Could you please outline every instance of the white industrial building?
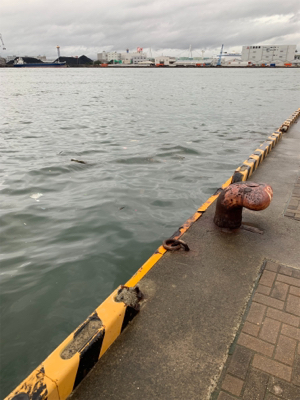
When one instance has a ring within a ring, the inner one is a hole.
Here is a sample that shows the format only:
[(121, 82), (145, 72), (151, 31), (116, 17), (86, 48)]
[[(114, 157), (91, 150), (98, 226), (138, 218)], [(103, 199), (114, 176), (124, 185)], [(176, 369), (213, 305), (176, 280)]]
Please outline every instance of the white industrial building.
[(158, 65), (158, 64), (163, 65), (171, 65), (175, 63), (176, 59), (175, 57), (163, 56), (157, 56), (159, 57), (155, 57), (155, 64)]
[(242, 46), (242, 62), (250, 62), (254, 64), (272, 64), (270, 63), (280, 64), (289, 63), (293, 61), (295, 57), (296, 45), (259, 45), (255, 46)]
[(129, 52), (121, 53), (121, 55), (122, 63), (127, 64), (132, 64), (136, 65), (143, 61), (146, 61), (147, 59), (147, 54), (141, 51), (137, 52), (133, 52), (131, 53)]
[(132, 55), (132, 64), (136, 65), (147, 60), (147, 55), (143, 53), (138, 52), (138, 53)]
[(107, 63), (113, 60), (116, 61), (120, 61), (121, 59), (121, 53), (113, 52), (107, 52), (103, 51), (102, 53), (98, 53), (97, 56), (97, 60), (98, 60), (104, 63)]
[(120, 61), (124, 64), (134, 64), (134, 65), (138, 64), (142, 61), (146, 61), (147, 59), (147, 54), (140, 51), (138, 52), (133, 52), (131, 53), (127, 52), (123, 53), (111, 52), (107, 52), (103, 51), (102, 53), (98, 53), (97, 56), (97, 60), (98, 60), (104, 63), (107, 63), (111, 61)]

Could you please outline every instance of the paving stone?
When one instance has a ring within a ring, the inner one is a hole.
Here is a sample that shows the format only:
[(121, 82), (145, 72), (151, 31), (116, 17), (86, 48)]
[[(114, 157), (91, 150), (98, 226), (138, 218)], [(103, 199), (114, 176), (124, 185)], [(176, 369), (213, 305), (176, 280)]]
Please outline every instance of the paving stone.
[(298, 327), (300, 323), (300, 318), (296, 316), (286, 313), (287, 312), (277, 310), (272, 308), (268, 308), (267, 310), (267, 314), (265, 314), (269, 317), (293, 326)]
[(248, 369), (253, 353), (248, 349), (237, 345), (231, 359), (227, 372), (240, 378), (244, 380), (246, 377)]
[(271, 288), (266, 286), (264, 286), (260, 284), (259, 284), (256, 290), (257, 293), (261, 293), (267, 295), (269, 295), (271, 291)]
[(282, 310), (284, 306), (284, 302), (283, 301), (272, 298), (259, 293), (255, 293), (254, 298), (253, 296), (253, 301), (262, 304), (275, 308)]
[(243, 325), (233, 354), (228, 361), (228, 365), (219, 395), (218, 400), (277, 400), (300, 400), (300, 271), (268, 260), (266, 266), (255, 292), (252, 301), (246, 320)]
[(259, 283), (265, 286), (272, 287), (275, 279), (276, 277), (276, 273), (265, 269), (260, 279)]
[(243, 395), (243, 400), (263, 400), (265, 395), (266, 390), (269, 378), (268, 375), (260, 371), (251, 369), (246, 381), (245, 386), (244, 394)]
[(288, 217), (294, 217), (295, 215), (295, 213), (287, 211), (286, 211), (284, 215)]
[(296, 206), (294, 206), (290, 204), (289, 205), (287, 209), (287, 212), (291, 211), (292, 213), (293, 211), (298, 209), (298, 205)]
[(300, 297), (300, 288), (299, 288), (292, 286), (290, 288), (290, 294)]
[(266, 264), (265, 269), (270, 271), (277, 272), (278, 272), (279, 264), (272, 261), (270, 261), (268, 260)]
[(282, 265), (280, 265), (279, 272), (281, 274), (288, 275), (286, 276), (291, 276), (292, 274), (292, 268)]
[(284, 301), (285, 301), (288, 292), (289, 286), (290, 285), (284, 284), (286, 283), (276, 281), (272, 290), (271, 297)]
[(242, 329), (242, 332), (249, 334), (253, 336), (258, 336), (258, 334), (260, 327), (259, 325), (253, 324), (247, 321), (245, 321), (245, 323)]
[(287, 312), (300, 316), (300, 297), (294, 296), (290, 294), (287, 299), (286, 310)]
[(253, 364), (252, 362), (253, 367), (257, 368), (265, 372), (290, 382), (291, 381), (292, 373), (292, 368), (279, 362), (270, 359), (264, 356), (257, 354), (254, 355)]
[(274, 345), (270, 344), (252, 336), (242, 333), (241, 333), (238, 340), (238, 344), (246, 347), (257, 352), (268, 356), (271, 357), (273, 353), (274, 347)]
[(256, 324), (260, 325), (262, 321), (267, 307), (265, 305), (254, 303), (252, 303), (248, 314), (246, 319), (250, 322)]
[(296, 278), (300, 279), (300, 270), (296, 269), (294, 269), (292, 275), (295, 279)]
[(290, 208), (290, 206), (296, 206), (294, 207), (298, 208), (298, 203), (299, 203), (297, 198), (295, 198), (291, 197), (291, 200), (290, 200), (288, 208)]
[(259, 338), (265, 341), (275, 344), (278, 336), (281, 323), (279, 321), (266, 317), (263, 322), (262, 325), (261, 332), (260, 330)]
[(222, 389), (231, 393), (237, 396), (239, 396), (241, 392), (244, 382), (244, 381), (231, 375), (227, 374), (226, 375), (222, 384)]
[(264, 398), (267, 400), (280, 400), (280, 398), (271, 394), (266, 394), (268, 395)]
[(268, 391), (277, 396), (279, 396), (279, 398), (283, 398), (287, 400), (296, 400), (300, 398), (300, 396), (299, 387), (294, 386), (294, 385), (287, 382), (274, 377), (270, 377), (268, 384)]
[(281, 274), (278, 274), (277, 276), (277, 280), (288, 284), (293, 286), (300, 287), (300, 279), (295, 278), (286, 276)]
[[(298, 386), (300, 386), (300, 356), (298, 355), (297, 354), (296, 359), (293, 368), (293, 372), (292, 383)], [(300, 394), (300, 390), (299, 388), (299, 392)]]
[(295, 327), (284, 324), (283, 325), (281, 329), (281, 332), (282, 334), (291, 338), (293, 338), (299, 341), (300, 341), (300, 329)]
[(220, 392), (220, 393), (217, 400), (236, 400), (236, 397), (233, 397), (228, 394), (224, 392)]
[(274, 359), (289, 365), (293, 365), (295, 353), (296, 348), (297, 344), (296, 340), (288, 337), (286, 336), (280, 335), (278, 342), (275, 349), (275, 354)]

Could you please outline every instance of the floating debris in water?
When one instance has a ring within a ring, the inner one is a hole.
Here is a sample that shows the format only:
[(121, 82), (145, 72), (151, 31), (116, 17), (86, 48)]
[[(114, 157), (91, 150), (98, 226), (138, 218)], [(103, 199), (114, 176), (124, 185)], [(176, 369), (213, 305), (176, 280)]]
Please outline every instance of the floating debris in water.
[(71, 161), (83, 164), (88, 164), (86, 162), (81, 160), (71, 159)]
[(37, 193), (33, 194), (29, 197), (36, 200), (36, 201), (40, 201), (38, 199), (42, 196), (44, 195), (40, 193)]

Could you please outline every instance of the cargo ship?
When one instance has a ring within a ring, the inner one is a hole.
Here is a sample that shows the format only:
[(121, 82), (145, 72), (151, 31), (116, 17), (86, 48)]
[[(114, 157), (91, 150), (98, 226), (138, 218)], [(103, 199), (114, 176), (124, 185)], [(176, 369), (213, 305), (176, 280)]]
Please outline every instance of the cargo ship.
[(20, 57), (16, 59), (14, 63), (14, 67), (43, 67), (41, 68), (48, 67), (66, 67), (66, 61), (62, 62), (58, 61), (50, 62), (35, 62), (33, 63), (29, 62), (29, 63), (25, 61), (22, 57)]

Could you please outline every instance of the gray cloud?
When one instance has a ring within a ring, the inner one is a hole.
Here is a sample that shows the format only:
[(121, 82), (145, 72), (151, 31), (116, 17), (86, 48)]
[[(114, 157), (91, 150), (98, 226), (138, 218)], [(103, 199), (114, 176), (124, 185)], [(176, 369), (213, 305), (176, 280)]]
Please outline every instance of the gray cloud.
[(100, 1), (94, 0), (80, 1), (62, 0), (58, 3), (48, 0), (16, 0), (12, 1), (2, 0), (0, 20), (1, 32), (7, 48), (7, 54), (28, 55), (46, 54), (48, 57), (55, 56), (57, 43), (61, 46), (61, 55), (79, 55), (84, 54), (96, 59), (96, 53), (108, 49), (123, 51), (127, 48), (134, 49), (138, 46), (149, 48), (160, 53), (173, 50), (173, 55), (191, 46), (196, 49), (205, 49), (207, 54), (215, 52), (224, 43), (227, 50), (233, 49), (240, 50), (242, 45), (251, 44), (297, 44), (299, 51), (300, 37), (299, 0), (284, 1), (280, 0), (269, 1), (253, 0), (224, 1), (216, 0), (212, 1), (206, 0), (166, 1), (122, 0)]

